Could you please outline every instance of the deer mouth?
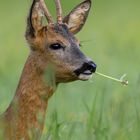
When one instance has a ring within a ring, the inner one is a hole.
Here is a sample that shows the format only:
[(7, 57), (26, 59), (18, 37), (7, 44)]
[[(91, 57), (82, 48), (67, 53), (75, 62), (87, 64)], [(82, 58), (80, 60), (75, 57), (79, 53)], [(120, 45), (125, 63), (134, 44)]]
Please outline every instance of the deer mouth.
[(92, 78), (93, 73), (91, 71), (87, 70), (85, 72), (81, 73), (78, 77), (79, 79), (85, 81), (90, 79), (91, 78)]
[(84, 63), (82, 67), (74, 71), (76, 75), (77, 75), (79, 79), (85, 81), (86, 80), (90, 80), (88, 79), (92, 78), (93, 72), (94, 74), (96, 70), (96, 66), (97, 67), (95, 63), (91, 62), (87, 62), (89, 63)]
[(87, 75), (92, 75), (92, 72), (89, 70), (84, 71), (82, 74)]

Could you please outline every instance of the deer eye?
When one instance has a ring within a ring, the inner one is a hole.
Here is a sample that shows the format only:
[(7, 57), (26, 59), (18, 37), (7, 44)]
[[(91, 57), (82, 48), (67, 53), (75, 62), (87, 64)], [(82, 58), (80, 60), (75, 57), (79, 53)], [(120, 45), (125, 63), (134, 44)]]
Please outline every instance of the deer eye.
[(50, 48), (54, 50), (57, 50), (63, 48), (63, 46), (61, 44), (57, 43), (50, 45)]

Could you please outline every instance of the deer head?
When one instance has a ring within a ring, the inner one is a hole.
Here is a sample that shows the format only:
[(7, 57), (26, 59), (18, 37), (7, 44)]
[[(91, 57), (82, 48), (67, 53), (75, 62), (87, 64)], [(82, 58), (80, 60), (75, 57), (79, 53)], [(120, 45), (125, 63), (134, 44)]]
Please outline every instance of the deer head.
[[(62, 18), (62, 10), (60, 2), (60, 0), (55, 0), (57, 15), (57, 20), (55, 23), (54, 21), (44, 1), (45, 0), (33, 0), (33, 4), (32, 4), (27, 22), (26, 38), (29, 44), (30, 44), (31, 52), (33, 55), (37, 55), (38, 59), (42, 61), (44, 68), (47, 67), (47, 66), (49, 62), (52, 66), (53, 65), (55, 76), (56, 83), (61, 83), (68, 82), (76, 80), (88, 80), (91, 76), (96, 70), (96, 64), (84, 55), (81, 51), (79, 45), (80, 47), (80, 43), (79, 41), (74, 35), (80, 31), (85, 23), (89, 13), (91, 5), (91, 0), (86, 0), (74, 8), (66, 17)], [(44, 26), (42, 21), (44, 16), (45, 17), (46, 17), (48, 24)]]

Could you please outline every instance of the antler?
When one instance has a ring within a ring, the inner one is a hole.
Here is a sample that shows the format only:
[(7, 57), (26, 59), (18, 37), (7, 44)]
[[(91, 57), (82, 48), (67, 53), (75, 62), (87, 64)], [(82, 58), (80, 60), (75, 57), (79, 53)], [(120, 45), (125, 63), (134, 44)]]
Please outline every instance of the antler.
[(55, 0), (56, 7), (57, 15), (57, 21), (58, 23), (62, 23), (62, 9), (61, 5), (60, 0)]
[[(47, 7), (46, 6), (45, 2), (43, 1), (45, 0), (40, 0), (40, 5), (43, 10), (49, 24), (53, 24), (53, 22), (54, 24), (53, 19)], [(60, 0), (55, 0), (56, 7), (57, 17), (57, 21), (58, 23), (62, 23), (62, 9), (61, 5)]]
[(46, 17), (49, 24), (53, 24), (53, 19), (47, 7), (46, 6), (45, 2), (43, 1), (45, 0), (40, 0), (40, 5), (42, 8)]

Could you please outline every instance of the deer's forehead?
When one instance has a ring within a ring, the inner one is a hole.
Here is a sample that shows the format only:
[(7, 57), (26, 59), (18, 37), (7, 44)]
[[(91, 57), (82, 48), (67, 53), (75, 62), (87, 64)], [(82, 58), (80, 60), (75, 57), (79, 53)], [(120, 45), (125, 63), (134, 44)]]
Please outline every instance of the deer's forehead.
[(54, 39), (55, 38), (58, 39), (58, 37), (60, 42), (61, 40), (65, 42), (66, 42), (72, 46), (75, 46), (76, 45), (78, 41), (73, 34), (69, 31), (68, 27), (64, 24), (60, 25), (61, 24), (57, 24), (51, 28), (51, 30), (55, 35)]

